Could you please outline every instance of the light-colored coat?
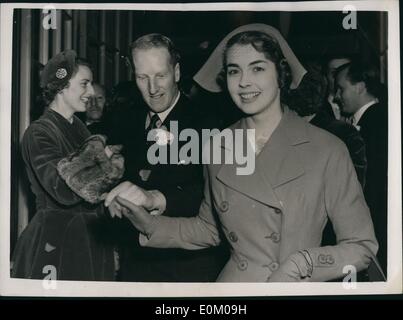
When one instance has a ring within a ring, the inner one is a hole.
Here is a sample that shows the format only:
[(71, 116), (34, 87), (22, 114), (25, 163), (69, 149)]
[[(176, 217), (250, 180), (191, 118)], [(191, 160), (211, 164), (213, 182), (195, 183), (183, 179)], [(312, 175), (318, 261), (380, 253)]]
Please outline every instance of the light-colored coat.
[[(313, 261), (313, 272), (310, 281), (325, 281), (342, 276), (344, 266), (353, 265), (359, 271), (368, 266), (371, 257), (375, 255), (378, 247), (374, 234), (372, 221), (346, 147), (338, 138), (307, 123), (292, 112), (286, 110), (280, 123), (256, 159), (256, 167), (254, 173), (248, 176), (236, 175), (236, 165), (208, 165), (206, 171), (205, 197), (197, 217), (174, 219), (162, 216), (156, 218), (149, 228), (148, 237), (140, 237), (142, 245), (156, 247), (179, 247), (189, 249), (198, 249), (216, 245), (220, 242), (218, 226), (221, 227), (231, 246), (231, 257), (219, 276), (218, 281), (235, 282), (264, 282), (292, 254), (300, 250), (307, 250)], [(338, 242), (335, 246), (320, 247), (322, 232), (329, 217), (332, 222)], [(234, 125), (231, 129), (245, 128), (243, 120)], [(219, 222), (214, 218), (216, 210)]]

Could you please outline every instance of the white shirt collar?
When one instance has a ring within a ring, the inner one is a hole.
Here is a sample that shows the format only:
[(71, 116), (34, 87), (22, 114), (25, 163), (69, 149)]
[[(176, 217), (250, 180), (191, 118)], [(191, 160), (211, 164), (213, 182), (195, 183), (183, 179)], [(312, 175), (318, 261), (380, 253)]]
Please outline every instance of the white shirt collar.
[(378, 103), (378, 100), (376, 99), (373, 100), (364, 105), (355, 112), (353, 116), (353, 124), (356, 125), (357, 125), (363, 115), (368, 108), (377, 103)]
[[(169, 108), (162, 112), (158, 113), (158, 115), (161, 121), (161, 123), (163, 123), (177, 103), (179, 99), (181, 94), (179, 90), (177, 94), (177, 95), (173, 102), (173, 103)], [(146, 129), (149, 125), (151, 120), (151, 118), (155, 113), (156, 112), (149, 111), (147, 116), (146, 123)]]

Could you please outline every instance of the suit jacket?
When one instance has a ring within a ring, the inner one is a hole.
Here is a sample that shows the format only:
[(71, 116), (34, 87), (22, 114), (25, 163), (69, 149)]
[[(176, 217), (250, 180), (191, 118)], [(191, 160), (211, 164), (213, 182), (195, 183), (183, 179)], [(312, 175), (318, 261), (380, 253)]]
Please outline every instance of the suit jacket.
[[(122, 152), (125, 158), (126, 179), (148, 190), (158, 190), (163, 193), (167, 201), (167, 206), (163, 216), (178, 217), (191, 217), (197, 215), (203, 196), (203, 170), (201, 164), (162, 164), (150, 165), (147, 159), (147, 151), (149, 147), (146, 136), (145, 126), (147, 114), (149, 109), (144, 106), (138, 106), (137, 110), (133, 111), (131, 117), (126, 117), (126, 133), (121, 135), (121, 140), (111, 139), (116, 143), (122, 143), (124, 147)], [(184, 281), (200, 282), (205, 281), (214, 281), (222, 268), (228, 257), (227, 251), (221, 247), (202, 250), (197, 252), (180, 249), (157, 249), (143, 248), (138, 245), (138, 233), (127, 221), (126, 232), (129, 236), (123, 240), (123, 246), (121, 270), (122, 280), (131, 281), (162, 281), (166, 282), (175, 281), (179, 282)], [(182, 93), (180, 98), (163, 123), (171, 132), (170, 121), (177, 121), (179, 133), (184, 128), (191, 128), (198, 131), (205, 126), (202, 115), (190, 102), (186, 96)], [(179, 148), (186, 142), (179, 142)], [(168, 160), (171, 155), (168, 151)]]
[[(147, 237), (140, 236), (142, 245), (153, 247), (178, 247), (190, 249), (197, 249), (219, 244), (220, 240), (216, 221), (212, 213), (214, 208), (218, 213), (220, 224), (231, 247), (231, 257), (219, 276), (218, 281), (237, 282), (264, 282), (291, 254), (304, 249), (308, 251), (313, 261), (313, 270), (311, 281), (325, 281), (343, 276), (343, 266), (354, 265), (359, 271), (367, 267), (378, 246), (368, 208), (346, 147), (338, 138), (305, 122), (295, 114), (286, 110), (280, 123), (256, 159), (256, 167), (254, 173), (248, 176), (236, 175), (236, 165), (206, 165), (204, 199), (197, 217), (174, 219), (162, 216), (156, 217), (147, 231)], [(337, 237), (338, 245), (321, 247), (322, 232), (329, 218), (333, 222)], [(231, 128), (246, 128), (242, 120)]]
[(387, 105), (378, 103), (368, 108), (362, 116), (357, 125), (360, 129), (360, 133), (364, 140), (366, 147), (366, 154), (368, 164), (366, 178), (366, 184), (364, 190), (364, 194), (370, 210), (372, 219), (374, 223), (375, 231), (379, 244), (379, 251), (378, 255), (379, 261), (386, 273), (387, 255), (387, 165), (388, 143), (388, 120)]

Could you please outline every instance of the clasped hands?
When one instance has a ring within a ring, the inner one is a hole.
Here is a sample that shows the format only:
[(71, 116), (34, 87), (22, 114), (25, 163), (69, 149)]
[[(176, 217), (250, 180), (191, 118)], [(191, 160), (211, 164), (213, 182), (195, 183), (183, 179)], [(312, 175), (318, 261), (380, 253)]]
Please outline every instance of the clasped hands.
[(124, 216), (142, 233), (147, 234), (147, 228), (151, 223), (153, 216), (162, 214), (166, 207), (166, 200), (163, 194), (156, 190), (147, 191), (136, 185), (127, 181), (120, 184), (114, 188), (106, 195), (104, 205), (109, 208), (109, 211), (112, 217), (116, 217), (120, 218)]

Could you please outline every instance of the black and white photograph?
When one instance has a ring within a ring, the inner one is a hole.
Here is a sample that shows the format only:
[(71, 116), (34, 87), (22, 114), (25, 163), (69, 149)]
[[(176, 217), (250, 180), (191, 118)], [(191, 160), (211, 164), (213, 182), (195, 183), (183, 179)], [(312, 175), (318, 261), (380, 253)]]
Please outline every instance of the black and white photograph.
[(241, 3), (91, 4), (1, 4), (0, 49), (1, 135), (0, 197), (3, 208), (0, 218), (0, 295), (24, 296), (119, 297), (219, 297), (390, 294), (402, 292), (402, 244), (399, 1), (379, 1), (342, 1)]

